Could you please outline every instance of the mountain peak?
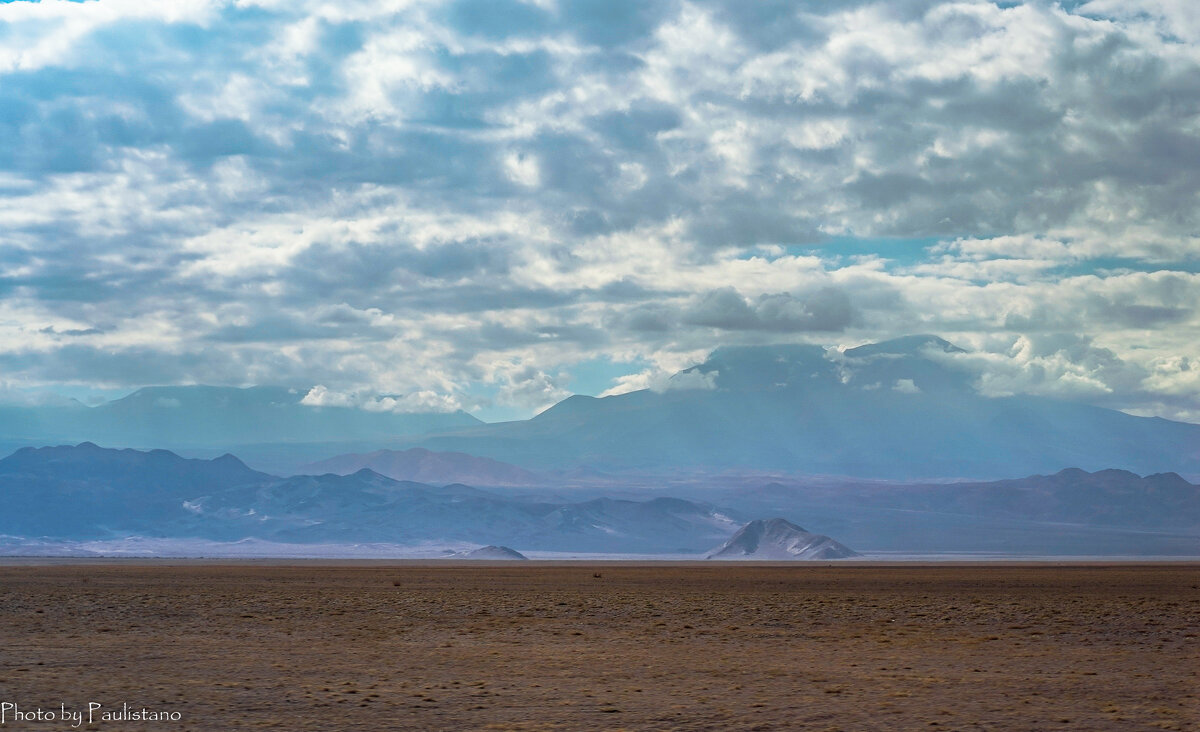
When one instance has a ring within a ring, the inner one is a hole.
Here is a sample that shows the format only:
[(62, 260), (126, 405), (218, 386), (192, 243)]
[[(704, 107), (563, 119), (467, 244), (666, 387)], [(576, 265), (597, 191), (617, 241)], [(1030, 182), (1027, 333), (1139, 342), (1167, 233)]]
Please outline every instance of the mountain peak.
[(676, 378), (684, 374), (696, 373), (713, 376), (712, 385), (722, 389), (745, 390), (760, 390), (817, 383), (834, 384), (838, 378), (834, 364), (826, 358), (826, 350), (819, 346), (803, 344), (778, 344), (780, 345), (726, 346), (715, 349), (704, 363), (676, 374)]
[[(1092, 473), (1077, 467), (1069, 467), (1047, 476), (1045, 478), (1056, 483), (1077, 483), (1086, 481), (1091, 477)], [(1036, 478), (1041, 478), (1041, 476), (1032, 476)]]
[(250, 469), (241, 459), (230, 453), (225, 453), (211, 461), (214, 465), (232, 468), (250, 470)]
[(1191, 483), (1175, 472), (1165, 472), (1152, 474), (1145, 476), (1144, 480), (1159, 485), (1166, 485), (1178, 487), (1189, 487), (1194, 488), (1198, 486)]
[(20, 449), (0, 461), (0, 475), (48, 476), (70, 476), (91, 481), (122, 480), (137, 478), (151, 485), (167, 474), (201, 486), (216, 482), (226, 484), (240, 484), (267, 479), (271, 476), (252, 470), (237, 458), (228, 454), (212, 460), (184, 458), (171, 451), (159, 449), (149, 451), (103, 448), (88, 441), (75, 445)]
[(448, 558), (457, 559), (486, 560), (527, 560), (526, 556), (506, 546), (488, 545), (474, 550), (455, 553)]
[(807, 344), (789, 344), (718, 347), (704, 363), (676, 374), (675, 378), (698, 374), (709, 377), (710, 384), (720, 389), (743, 391), (758, 391), (784, 388), (801, 389), (878, 389), (910, 393), (960, 391), (970, 388), (970, 376), (939, 359), (929, 357), (936, 353), (956, 354), (967, 352), (937, 335), (911, 335), (849, 349), (841, 352)]
[(826, 536), (814, 534), (782, 518), (777, 518), (753, 520), (741, 528), (723, 545), (707, 555), (706, 559), (783, 560), (835, 559), (858, 556), (856, 552)]
[(576, 394), (568, 397), (537, 414), (532, 418), (535, 420), (551, 416), (558, 417), (569, 416), (586, 413), (590, 407), (600, 400), (596, 397)]

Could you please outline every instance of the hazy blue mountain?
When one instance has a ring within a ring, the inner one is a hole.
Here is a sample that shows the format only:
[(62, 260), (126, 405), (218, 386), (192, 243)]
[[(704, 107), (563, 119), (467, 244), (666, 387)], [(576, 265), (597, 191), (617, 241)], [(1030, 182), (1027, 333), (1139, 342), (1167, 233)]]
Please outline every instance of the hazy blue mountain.
[(230, 454), (213, 460), (188, 460), (165, 450), (142, 451), (104, 449), (88, 442), (72, 447), (22, 448), (0, 462), (0, 534), (70, 538), (99, 538), (122, 532), (159, 531), (161, 522), (181, 518), (183, 501), (217, 486), (239, 486), (271, 480), (271, 476), (251, 470)]
[[(338, 407), (316, 408), (301, 404), (302, 393), (282, 388), (152, 387), (91, 409), (67, 400), (54, 407), (0, 407), (0, 447), (88, 440), (114, 446), (165, 447), (201, 458), (233, 451), (254, 467), (279, 474), (298, 473), (301, 466), (344, 454), (410, 448), (467, 454), (453, 467), (426, 453), (380, 454), (317, 464), (316, 469), (342, 473), (366, 466), (395, 477), (499, 485), (541, 482), (515, 470), (556, 471), (557, 475), (774, 471), (788, 473), (906, 480), (944, 478), (997, 479), (1076, 467), (1090, 471), (1114, 467), (1139, 473), (1200, 474), (1200, 425), (1137, 417), (1104, 408), (1028, 395), (993, 398), (978, 395), (969, 373), (953, 364), (958, 348), (935, 336), (912, 336), (840, 352), (804, 345), (717, 348), (706, 362), (676, 375), (664, 391), (645, 390), (604, 398), (572, 396), (529, 420), (486, 425), (466, 414), (393, 414)], [(479, 462), (482, 457), (523, 467), (510, 469)]]
[(552, 502), (506, 497), (461, 484), (438, 487), (414, 482), (393, 480), (367, 469), (345, 476), (330, 474), (281, 478), (253, 471), (231, 455), (211, 460), (184, 459), (168, 451), (111, 450), (85, 443), (78, 446), (19, 450), (0, 463), (0, 535), (71, 540), (118, 538), (128, 535), (237, 541), (248, 537), (279, 542), (409, 543), (434, 540), (517, 546), (535, 550), (632, 553), (700, 552), (734, 532), (741, 520), (704, 503), (665, 498), (642, 501), (600, 499), (582, 502)]
[(816, 346), (766, 346), (717, 349), (705, 363), (676, 375), (673, 388), (660, 392), (645, 390), (603, 398), (572, 396), (528, 421), (493, 424), (413, 440), (430, 449), (462, 451), (540, 469), (565, 469), (585, 465), (602, 470), (766, 470), (893, 479), (938, 478), (998, 478), (1055, 471), (1071, 466), (1092, 470), (1114, 467), (1140, 472), (1200, 472), (1200, 425), (1131, 416), (1114, 410), (1034, 396), (991, 398), (978, 395), (966, 373), (955, 369), (944, 356), (960, 349), (939, 338), (921, 335), (831, 354)]
[(843, 559), (859, 556), (856, 552), (826, 536), (812, 533), (782, 518), (755, 520), (742, 527), (727, 541), (707, 555), (705, 559), (775, 561)]
[(1111, 469), (1089, 472), (1071, 467), (1054, 474), (988, 482), (964, 482), (933, 484), (859, 483), (848, 481), (818, 485), (799, 483), (789, 485), (778, 482), (714, 494), (714, 500), (729, 501), (737, 497), (743, 510), (758, 512), (785, 509), (792, 512), (829, 505), (858, 506), (891, 510), (1095, 526), (1136, 530), (1185, 530), (1200, 533), (1200, 485), (1194, 485), (1175, 473), (1154, 474), (1143, 477), (1128, 471)]
[(1142, 477), (1128, 471), (1112, 469), (1089, 472), (1073, 468), (1050, 475), (1036, 475), (1025, 478), (991, 482), (948, 485), (910, 486), (895, 496), (880, 496), (882, 505), (1002, 518), (1071, 523), (1134, 529), (1180, 529), (1200, 531), (1200, 486), (1191, 484), (1176, 473), (1160, 473)]
[(457, 452), (435, 452), (422, 448), (412, 448), (404, 451), (380, 450), (364, 454), (359, 453), (342, 455), (302, 466), (301, 472), (317, 474), (328, 473), (348, 475), (364, 468), (397, 480), (408, 480), (432, 484), (464, 483), (479, 486), (532, 486), (544, 484), (548, 478), (507, 463)]
[(83, 441), (86, 437), (78, 437), (79, 427), (89, 414), (89, 408), (77, 401), (71, 400), (65, 403), (35, 406), (0, 405), (0, 442), (11, 449), (31, 443), (44, 444), (57, 444), (70, 441)]
[(535, 550), (633, 553), (648, 552), (700, 552), (730, 534), (741, 522), (710, 505), (662, 497), (644, 501), (601, 499), (582, 502), (533, 501), (507, 497), (460, 485), (437, 487), (409, 482), (395, 481), (365, 469), (349, 476), (297, 476), (257, 486), (243, 486), (195, 498), (191, 503), (191, 527), (207, 536), (253, 536), (291, 542), (325, 542), (338, 541), (403, 542), (436, 540), (515, 545)]
[(366, 440), (385, 441), (398, 436), (461, 428), (482, 423), (464, 412), (446, 413), (399, 414), (342, 407), (317, 407), (301, 404), (305, 393), (288, 388), (264, 386), (243, 388), (201, 386), (145, 387), (123, 398), (88, 408), (78, 403), (48, 407), (0, 407), (0, 439), (28, 443), (93, 441), (101, 444), (137, 447), (214, 447), (226, 449), (249, 444), (276, 443), (343, 443)]
[(880, 482), (779, 480), (761, 484), (719, 485), (680, 490), (685, 497), (728, 505), (743, 514), (794, 516), (860, 551), (923, 552), (978, 552), (1017, 554), (1200, 555), (1200, 488), (1173, 473), (1140, 476), (1124, 470), (1084, 471), (1072, 468), (1048, 475), (989, 482), (922, 484)]
[(484, 490), (463, 484), (441, 486), (394, 480), (367, 469), (348, 475), (304, 475), (280, 478), (252, 470), (230, 454), (211, 460), (186, 459), (167, 451), (113, 450), (86, 443), (73, 447), (25, 448), (0, 461), (0, 535), (40, 539), (36, 551), (54, 553), (55, 541), (120, 540), (130, 536), (233, 542), (245, 540), (311, 545), (448, 543), (516, 546), (523, 550), (622, 553), (700, 553), (729, 539), (751, 516), (781, 516), (862, 551), (931, 552), (986, 552), (1012, 554), (1200, 554), (1200, 488), (1172, 473), (1141, 476), (1117, 469), (1089, 472), (1073, 469), (1021, 479), (981, 483), (913, 484), (878, 482), (780, 480), (757, 484), (747, 477), (698, 476), (659, 490), (679, 491), (683, 497), (648, 497), (644, 488), (625, 498), (552, 496), (549, 491)]

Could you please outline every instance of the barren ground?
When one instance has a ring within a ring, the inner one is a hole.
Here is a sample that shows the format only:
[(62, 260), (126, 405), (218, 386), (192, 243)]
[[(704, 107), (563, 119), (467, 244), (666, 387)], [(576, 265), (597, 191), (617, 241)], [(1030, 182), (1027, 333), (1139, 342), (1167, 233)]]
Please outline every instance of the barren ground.
[[(86, 708), (88, 702), (181, 713), (181, 721), (84, 723), (79, 730), (411, 730), (470, 729), (527, 730), (887, 730), (1200, 729), (1200, 565), (798, 566), (513, 563), (512, 564), (152, 563), (29, 564), (0, 567), (0, 702), (15, 702), (21, 710)], [(69, 724), (9, 721), (2, 729), (63, 730)]]

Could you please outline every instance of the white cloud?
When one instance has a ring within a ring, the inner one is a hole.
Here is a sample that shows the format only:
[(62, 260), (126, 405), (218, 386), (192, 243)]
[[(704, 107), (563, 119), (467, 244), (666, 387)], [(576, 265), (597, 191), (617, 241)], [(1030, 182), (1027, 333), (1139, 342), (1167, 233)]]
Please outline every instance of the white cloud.
[(79, 3), (68, 0), (43, 0), (39, 2), (11, 2), (0, 5), (0, 23), (18, 31), (6, 35), (4, 45), (0, 47), (0, 72), (16, 70), (27, 71), (58, 65), (73, 67), (86, 65), (88, 59), (77, 52), (79, 42), (99, 29), (124, 22), (155, 21), (166, 23), (208, 23), (217, 4), (210, 0), (174, 0), (168, 3), (147, 3), (136, 0), (109, 0)]
[(1178, 38), (1184, 41), (1195, 42), (1200, 41), (1200, 19), (1197, 15), (1195, 5), (1189, 0), (1090, 0), (1076, 9), (1079, 13), (1116, 19), (1126, 23), (1136, 24), (1148, 21), (1154, 25), (1157, 33)]
[(661, 391), (713, 390), (717, 386), (716, 381), (719, 376), (719, 371), (702, 372), (698, 370), (690, 370), (674, 374), (663, 383), (654, 385), (654, 390)]
[(300, 403), (308, 406), (319, 407), (348, 407), (357, 406), (357, 402), (350, 395), (329, 390), (323, 385), (318, 385), (311, 388), (302, 399)]
[[(1142, 412), (1193, 414), (1200, 283), (1195, 272), (1200, 186), (1200, 35), (1187, 0), (1091, 1), (1073, 11), (1042, 2), (867, 3), (763, 7), (718, 0), (647, 6), (606, 26), (578, 21), (567, 4), (528, 4), (529, 24), (500, 17), (481, 29), (434, 2), (185, 2), (161, 4), (109, 1), (0, 4), (9, 31), (0, 51), (0, 217), (0, 361), (22, 384), (280, 380), (327, 385), (306, 400), (383, 410), (472, 408), (491, 403), (529, 412), (565, 396), (571, 368), (602, 351), (651, 365), (618, 379), (608, 393), (666, 385), (717, 343), (870, 341), (910, 332), (935, 332), (976, 347), (987, 390), (1075, 396)], [(1076, 345), (1046, 346), (1066, 332)]]
[(311, 388), (299, 402), (307, 406), (318, 407), (356, 408), (372, 412), (409, 413), (440, 413), (457, 411), (462, 408), (461, 403), (452, 396), (428, 390), (418, 391), (402, 395), (378, 395), (359, 392), (339, 392), (330, 390), (321, 384)]
[(514, 182), (527, 187), (537, 187), (541, 180), (537, 157), (532, 155), (523, 153), (510, 153), (504, 157), (504, 164), (508, 177)]

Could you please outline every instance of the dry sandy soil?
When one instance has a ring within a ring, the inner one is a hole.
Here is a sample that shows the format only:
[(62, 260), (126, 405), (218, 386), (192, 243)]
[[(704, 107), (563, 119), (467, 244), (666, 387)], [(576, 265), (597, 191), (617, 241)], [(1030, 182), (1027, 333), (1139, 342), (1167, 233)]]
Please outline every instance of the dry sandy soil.
[[(456, 730), (887, 730), (1200, 729), (1200, 566), (1194, 564), (1029, 566), (825, 566), (515, 564), (267, 564), (241, 563), (32, 564), (0, 567), (0, 700), (27, 709), (85, 709), (88, 702), (179, 714), (179, 721), (84, 722), (78, 730)], [(11, 721), (3, 729), (70, 730), (64, 723)]]

